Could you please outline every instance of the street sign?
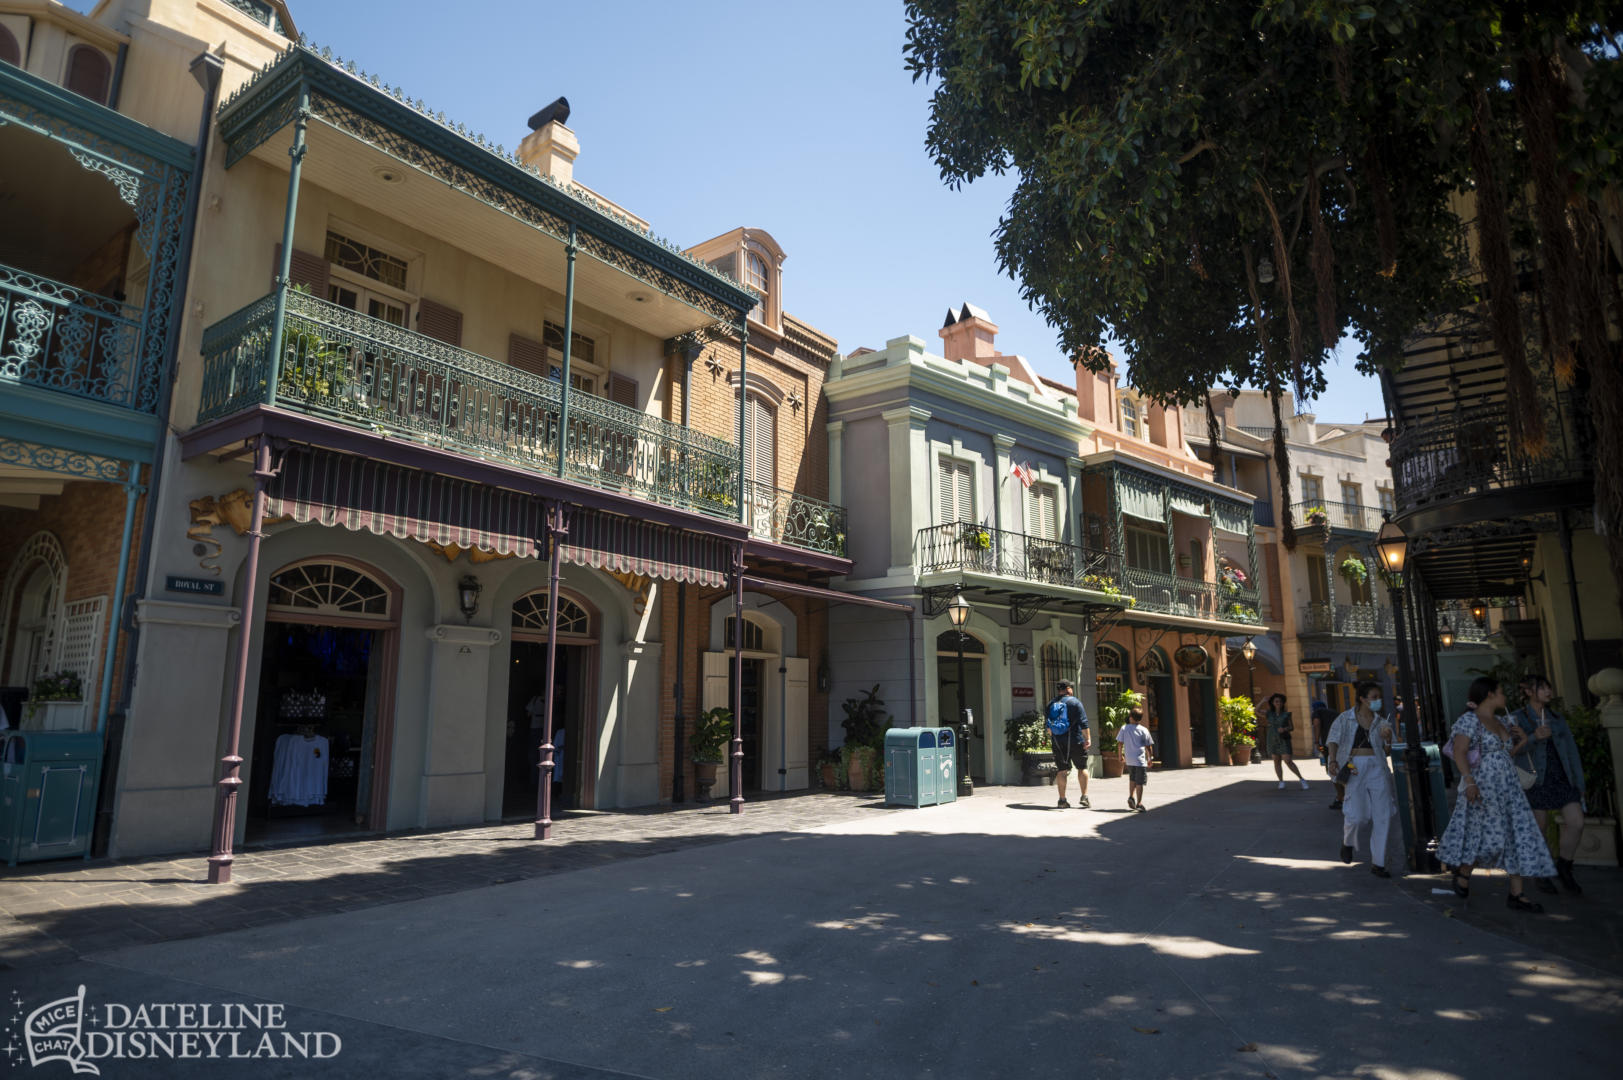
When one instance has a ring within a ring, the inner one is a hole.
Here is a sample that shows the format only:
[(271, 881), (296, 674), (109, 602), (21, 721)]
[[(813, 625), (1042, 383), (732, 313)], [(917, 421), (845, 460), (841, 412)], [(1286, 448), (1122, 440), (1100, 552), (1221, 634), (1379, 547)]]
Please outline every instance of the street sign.
[(1034, 698), (1034, 688), (1030, 687), (1014, 686), (1011, 691), (1013, 697), (1018, 698)]
[(1299, 672), (1303, 674), (1331, 674), (1334, 670), (1333, 662), (1329, 659), (1304, 659), (1299, 662)]
[(223, 582), (215, 580), (167, 575), (165, 587), (167, 591), (200, 595), (223, 595)]

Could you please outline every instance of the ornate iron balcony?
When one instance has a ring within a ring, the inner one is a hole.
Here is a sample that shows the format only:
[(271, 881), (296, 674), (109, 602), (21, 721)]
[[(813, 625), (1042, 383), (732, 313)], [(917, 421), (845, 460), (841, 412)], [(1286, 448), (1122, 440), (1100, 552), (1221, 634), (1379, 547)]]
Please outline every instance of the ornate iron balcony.
[(1334, 604), (1327, 602), (1313, 601), (1302, 608), (1301, 633), (1368, 638), (1386, 640), (1393, 638), (1395, 632), (1391, 608), (1374, 603)]
[(1122, 586), (1126, 594), (1134, 599), (1136, 609), (1160, 613), (1249, 624), (1261, 624), (1259, 591), (1230, 580), (1209, 581), (1129, 566), (1122, 571)]
[(1593, 453), (1586, 404), (1563, 391), (1544, 407), (1548, 446), (1543, 456), (1534, 457), (1517, 448), (1510, 436), (1506, 407), (1502, 404), (1462, 407), (1405, 426), (1390, 444), (1398, 512), (1403, 513), (1451, 499), (1583, 480), (1591, 476)]
[(1383, 511), (1379, 508), (1356, 503), (1330, 502), (1299, 502), (1292, 505), (1293, 518), (1298, 529), (1310, 524), (1309, 515), (1317, 516), (1316, 511), (1324, 511), (1325, 521), (1332, 530), (1376, 533), (1383, 522)]
[(753, 536), (804, 549), (842, 557), (846, 556), (847, 510), (843, 507), (774, 486), (750, 481), (745, 484), (746, 514)]
[(136, 366), (141, 332), (140, 310), (126, 303), (0, 264), (0, 380), (31, 385), (149, 414), (155, 413), (156, 396), (138, 394)]
[[(557, 466), (560, 384), (300, 292), (291, 292), (281, 357), (269, 356), (276, 296), (262, 298), (204, 330), (200, 422), (223, 417), (261, 403), (530, 470), (553, 473)], [(577, 482), (728, 519), (736, 519), (737, 448), (728, 442), (583, 392), (571, 393), (563, 474)], [(267, 390), (272, 361), (278, 364), (274, 401)]]
[(968, 522), (954, 522), (920, 529), (916, 537), (916, 560), (920, 574), (948, 571), (970, 571), (1030, 582), (1105, 592), (1110, 595), (1122, 595), (1118, 580), (1119, 558), (1112, 553)]

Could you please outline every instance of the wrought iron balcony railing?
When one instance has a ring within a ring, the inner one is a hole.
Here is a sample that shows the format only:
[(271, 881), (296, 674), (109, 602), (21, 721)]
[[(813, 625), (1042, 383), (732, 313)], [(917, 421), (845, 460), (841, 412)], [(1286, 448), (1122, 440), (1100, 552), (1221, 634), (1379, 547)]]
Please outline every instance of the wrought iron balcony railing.
[(1544, 409), (1547, 438), (1547, 452), (1536, 458), (1517, 447), (1509, 432), (1507, 408), (1501, 404), (1461, 408), (1407, 425), (1392, 439), (1390, 455), (1395, 478), (1397, 507), (1400, 513), (1455, 498), (1581, 480), (1591, 475), (1593, 455), (1586, 405), (1565, 392), (1555, 395), (1556, 403)]
[(1134, 607), (1138, 610), (1231, 622), (1256, 624), (1261, 622), (1259, 591), (1228, 580), (1210, 581), (1129, 566), (1122, 569), (1121, 580), (1123, 591), (1134, 600)]
[(748, 480), (745, 486), (746, 512), (752, 535), (802, 549), (843, 557), (846, 553), (847, 513), (845, 508), (795, 492)]
[(140, 310), (123, 302), (0, 264), (0, 380), (34, 386), (151, 414), (155, 409), (155, 395), (138, 396), (137, 363), (141, 329)]
[(921, 529), (916, 536), (916, 562), (921, 573), (960, 570), (971, 571), (1029, 582), (1100, 591), (1115, 595), (1120, 593), (1115, 568), (1119, 560), (1111, 553), (967, 522), (953, 522)]
[(1338, 636), (1391, 639), (1395, 633), (1392, 611), (1389, 607), (1373, 603), (1342, 604), (1316, 601), (1307, 603), (1302, 610), (1301, 633)]
[(1330, 502), (1299, 502), (1292, 505), (1293, 520), (1299, 529), (1310, 523), (1310, 513), (1314, 518), (1320, 510), (1325, 514), (1325, 521), (1332, 530), (1377, 533), (1383, 521), (1383, 511), (1379, 508), (1356, 503)]
[[(275, 295), (261, 298), (204, 331), (200, 422), (226, 416), (257, 404), (271, 405), (533, 471), (556, 471), (560, 404), (560, 384), (299, 292), (290, 293), (281, 356), (270, 357)], [(728, 519), (736, 518), (737, 449), (732, 444), (590, 394), (572, 393), (563, 474), (574, 481)], [(272, 363), (278, 365), (274, 401), (268, 389)]]
[(1273, 527), (1275, 523), (1274, 507), (1270, 499), (1257, 499), (1254, 504), (1253, 513), (1253, 522), (1255, 526), (1264, 527)]

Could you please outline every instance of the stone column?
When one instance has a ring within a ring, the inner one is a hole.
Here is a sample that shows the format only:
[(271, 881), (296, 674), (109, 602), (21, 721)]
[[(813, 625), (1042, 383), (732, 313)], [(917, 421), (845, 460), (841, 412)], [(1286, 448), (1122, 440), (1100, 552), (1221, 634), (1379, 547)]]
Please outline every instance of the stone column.
[(485, 652), (502, 640), (502, 633), (492, 628), (440, 623), (424, 631), (433, 645), (430, 655), (427, 734), (417, 823), (421, 828), (478, 823), (484, 819), (486, 766), (485, 753), (489, 659)]
[(994, 511), (992, 526), (997, 530), (1024, 531), (1012, 529), (1019, 520), (1008, 500), (1014, 489), (1009, 487), (1006, 495), (1005, 479), (1009, 476), (1011, 464), (1011, 452), (1016, 440), (1011, 436), (996, 433), (993, 437), (994, 449), (993, 503)]
[(932, 461), (926, 436), (926, 425), (931, 415), (928, 410), (912, 406), (904, 406), (880, 414), (887, 423), (892, 505), (890, 534), (891, 544), (890, 573), (911, 578), (913, 559), (913, 546), (917, 531), (930, 523), (929, 497)]
[(843, 506), (843, 434), (845, 427), (845, 421), (830, 421), (826, 426), (828, 441), (828, 499), (830, 503)]

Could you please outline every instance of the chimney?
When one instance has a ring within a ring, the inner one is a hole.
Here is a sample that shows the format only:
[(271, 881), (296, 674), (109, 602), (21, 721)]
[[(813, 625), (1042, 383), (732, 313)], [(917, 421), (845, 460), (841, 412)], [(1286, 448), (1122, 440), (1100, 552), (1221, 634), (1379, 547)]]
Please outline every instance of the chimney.
[(1116, 362), (1106, 354), (1109, 364), (1105, 371), (1098, 373), (1090, 371), (1079, 359), (1073, 362), (1075, 370), (1079, 417), (1095, 426), (1115, 427), (1114, 404), (1113, 400), (1116, 380)]
[(966, 302), (958, 311), (949, 310), (939, 333), (944, 342), (945, 359), (957, 361), (969, 360), (987, 365), (998, 355), (993, 344), (999, 328), (991, 322), (987, 312)]
[(522, 163), (550, 176), (566, 189), (572, 182), (573, 164), (580, 150), (579, 142), (574, 132), (565, 125), (571, 111), (566, 97), (561, 97), (531, 117), (528, 122), (531, 132), (519, 145), (518, 156)]

